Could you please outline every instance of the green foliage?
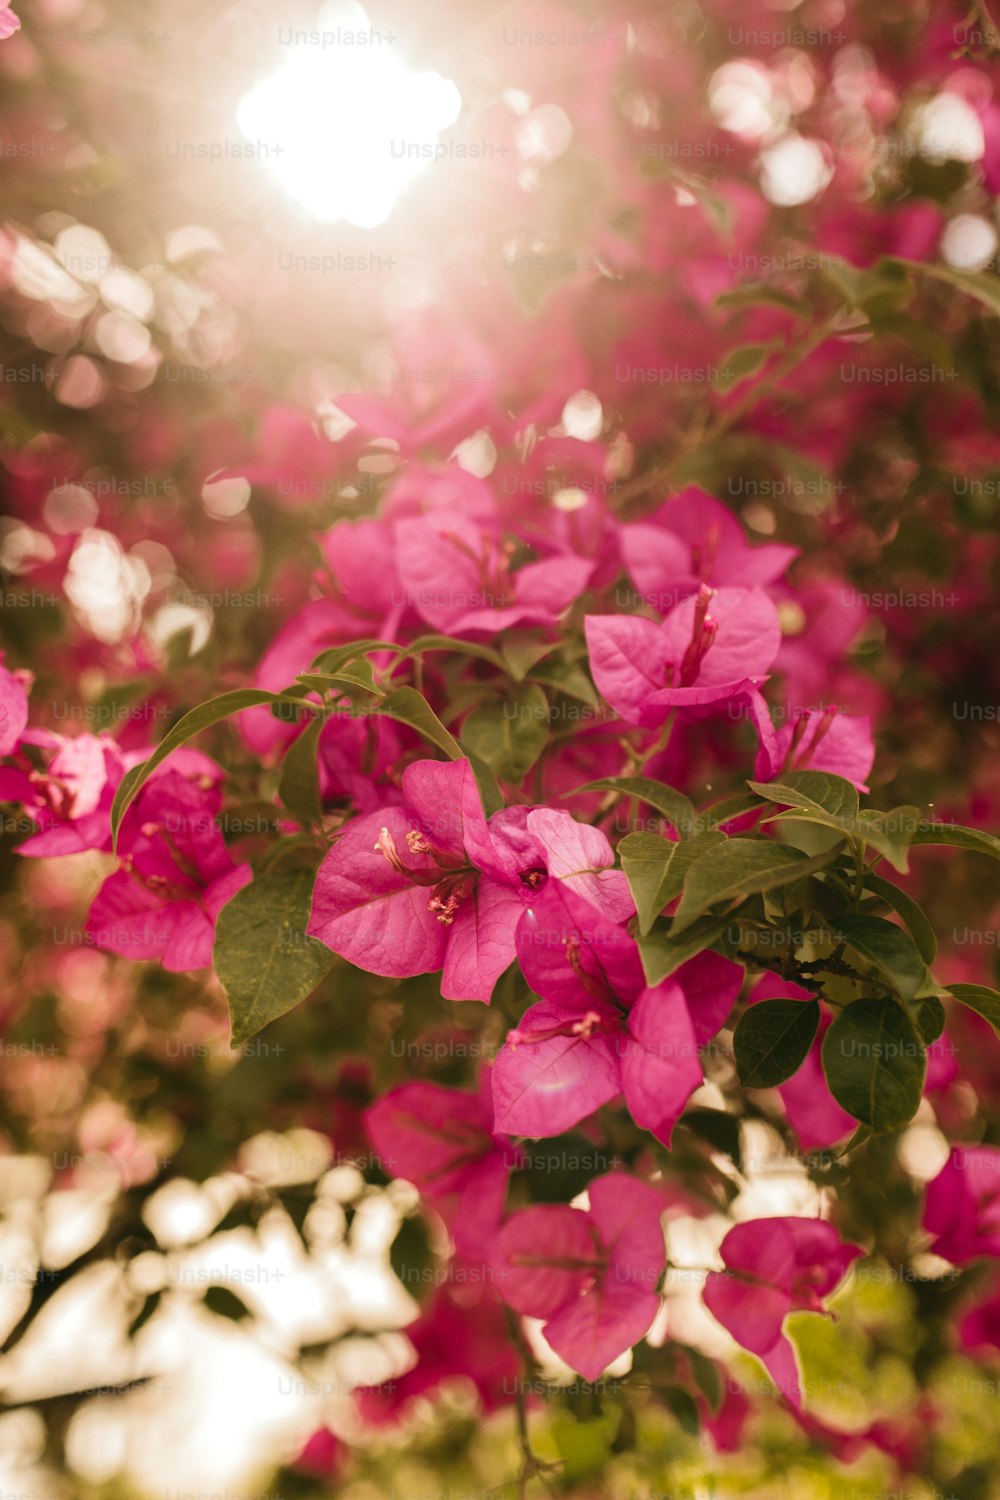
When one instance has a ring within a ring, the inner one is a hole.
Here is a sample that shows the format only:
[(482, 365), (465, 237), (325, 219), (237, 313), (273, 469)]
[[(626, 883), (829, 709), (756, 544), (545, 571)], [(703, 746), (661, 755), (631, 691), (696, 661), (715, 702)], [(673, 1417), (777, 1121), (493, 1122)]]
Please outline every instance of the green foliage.
[(306, 935), (314, 876), (312, 870), (284, 869), (261, 875), (237, 893), (220, 914), (217, 925), (213, 962), (229, 1001), (233, 1046), (239, 1045), (309, 995), (333, 966), (334, 956), (325, 945)]
[(775, 1086), (789, 1079), (803, 1063), (815, 1038), (819, 1023), (820, 1011), (818, 1001), (775, 998), (758, 1002), (747, 1009), (741, 1017), (734, 1032), (734, 1051), (740, 1082), (744, 1087), (763, 1088)]
[(919, 1106), (926, 1070), (926, 1057), (923, 1041), (899, 1004), (893, 999), (861, 999), (846, 1007), (829, 1028), (822, 1043), (823, 1066), (831, 1092), (845, 1110), (862, 1123), (877, 1131), (888, 1131), (907, 1123)]

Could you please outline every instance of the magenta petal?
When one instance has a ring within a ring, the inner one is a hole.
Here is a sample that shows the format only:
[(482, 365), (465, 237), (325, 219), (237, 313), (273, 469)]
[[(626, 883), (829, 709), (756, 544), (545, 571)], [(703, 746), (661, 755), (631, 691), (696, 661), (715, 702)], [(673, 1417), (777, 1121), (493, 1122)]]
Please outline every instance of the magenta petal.
[(485, 825), (481, 801), (469, 762), (464, 759), (447, 762), (426, 759), (411, 763), (403, 773), (402, 788), (406, 801), (419, 816), (420, 826), (432, 844), (452, 855), (461, 856), (465, 854), (464, 827), (466, 818), (474, 822), (477, 834)]
[(461, 1190), (468, 1180), (467, 1172), (495, 1149), (480, 1094), (420, 1081), (400, 1085), (384, 1094), (365, 1114), (365, 1127), (386, 1172), (409, 1180), (429, 1196)]
[(213, 956), (214, 924), (196, 902), (170, 903), (161, 909), (161, 921), (172, 921), (172, 928), (164, 945), (162, 960), (164, 969), (170, 972), (186, 972), (211, 966)]
[(513, 1149), (509, 1154), (494, 1150), (473, 1167), (468, 1169), (451, 1229), (457, 1253), (485, 1261), (491, 1259), (502, 1220), (510, 1169), (517, 1159)]
[(519, 922), (516, 935), (518, 960), (531, 989), (545, 998), (578, 1007), (583, 998), (610, 994), (629, 1005), (646, 985), (637, 946), (624, 928), (609, 920), (587, 901), (577, 896), (563, 883), (550, 880), (540, 891)]
[(515, 1214), (500, 1230), (496, 1263), (498, 1289), (506, 1302), (522, 1314), (544, 1319), (553, 1317), (567, 1302), (579, 1300), (581, 1290), (602, 1266), (602, 1255), (586, 1215), (579, 1210), (559, 1205), (538, 1205)]
[(173, 930), (174, 914), (165, 910), (164, 904), (145, 887), (122, 869), (107, 877), (92, 901), (86, 924), (87, 935), (97, 947), (138, 961), (160, 957)]
[(726, 1023), (742, 987), (744, 972), (741, 966), (722, 956), (706, 950), (680, 966), (673, 977), (682, 990), (692, 1022), (697, 1045), (702, 1046), (715, 1037)]
[(643, 1337), (659, 1311), (658, 1285), (666, 1262), (660, 1216), (661, 1198), (655, 1189), (623, 1172), (610, 1172), (591, 1183), (588, 1192), (590, 1203), (589, 1217), (600, 1234), (606, 1257), (605, 1269), (595, 1285), (556, 1314), (543, 1330), (554, 1351), (588, 1380), (595, 1381), (608, 1364)]
[[(589, 1037), (560, 1035), (532, 1042), (530, 1033), (566, 1023), (573, 1016), (564, 1007), (546, 1002), (530, 1007), (517, 1027), (518, 1039), (507, 1042), (495, 1059), (493, 1070), (493, 1093), (496, 1129), (512, 1135), (539, 1137), (555, 1136), (572, 1127), (621, 1092), (621, 1071), (616, 1049), (617, 1035), (604, 1033)], [(619, 1020), (612, 1006), (604, 1006), (599, 1011), (612, 1026)]]
[[(776, 656), (781, 643), (781, 626), (774, 604), (761, 589), (719, 588), (711, 599), (708, 612), (718, 625), (717, 634), (701, 665), (694, 687), (700, 690), (764, 676)], [(689, 596), (667, 616), (662, 627), (667, 660), (679, 664), (691, 640), (696, 606), (695, 596)]]
[(524, 909), (519, 893), (483, 874), (478, 879), (470, 895), (465, 898), (450, 927), (444, 929), (447, 934), (441, 986), (442, 997), (451, 1000), (475, 1000), (489, 1004), (497, 979), (516, 958), (516, 924)]
[(486, 609), (494, 603), (493, 596), (485, 589), (477, 560), (483, 545), (480, 530), (454, 513), (438, 512), (427, 518), (400, 521), (396, 526), (397, 560), (405, 601), (433, 628), (445, 631), (452, 629), (468, 611)]
[(0, 755), (6, 755), (13, 752), (27, 724), (28, 716), (27, 696), (21, 680), (4, 667), (0, 665)]
[(643, 1280), (648, 1288), (656, 1286), (665, 1264), (665, 1252), (661, 1222), (663, 1199), (655, 1187), (623, 1171), (611, 1171), (592, 1181), (588, 1189), (590, 1213), (612, 1258), (632, 1262), (643, 1274), (631, 1280)]
[(644, 990), (630, 1013), (628, 1022), (629, 1036), (622, 1050), (622, 1082), (626, 1101), (635, 1124), (650, 1131), (664, 1144), (669, 1145), (672, 1131), (691, 1094), (702, 1082), (702, 1071), (694, 1029), (679, 984), (668, 981), (655, 988)]
[(797, 1072), (778, 1089), (789, 1122), (796, 1134), (800, 1147), (807, 1152), (831, 1146), (843, 1140), (857, 1129), (857, 1121), (840, 1106), (829, 1090), (821, 1060), (821, 1036), (831, 1023), (825, 1019), (817, 1039)]
[(594, 570), (594, 563), (575, 557), (562, 557), (523, 566), (514, 576), (517, 606), (528, 612), (541, 623), (554, 621), (585, 589)]
[(583, 898), (613, 921), (622, 922), (634, 915), (635, 907), (624, 872), (613, 870), (614, 853), (607, 838), (600, 830), (577, 821), (567, 812), (538, 807), (528, 814), (527, 827), (543, 848), (549, 876), (561, 881), (576, 895)]
[(659, 1310), (660, 1300), (658, 1294), (631, 1285), (628, 1280), (618, 1281), (605, 1277), (599, 1290), (568, 1302), (542, 1329), (546, 1339), (556, 1354), (588, 1381), (597, 1381), (607, 1366), (638, 1342), (649, 1329)]
[(691, 570), (691, 548), (683, 540), (664, 528), (646, 523), (637, 523), (621, 527), (621, 547), (627, 570), (644, 603), (664, 614), (697, 588), (698, 582)]
[(669, 711), (668, 707), (656, 703), (653, 698), (664, 685), (664, 671), (668, 656), (668, 648), (656, 623), (637, 616), (614, 615), (610, 616), (586, 616), (584, 622), (591, 668), (597, 687), (608, 703), (626, 722), (648, 728), (658, 727), (664, 722)]
[(761, 1354), (772, 1348), (780, 1336), (784, 1317), (793, 1309), (789, 1294), (774, 1286), (743, 1281), (728, 1272), (712, 1272), (707, 1276), (703, 1292), (703, 1299), (710, 1312), (742, 1346), (755, 1353)]
[(374, 847), (382, 827), (387, 827), (410, 867), (431, 868), (425, 857), (407, 852), (406, 833), (419, 824), (415, 814), (396, 806), (353, 820), (335, 843), (318, 870), (307, 932), (363, 970), (391, 977), (406, 977), (438, 970), (444, 962), (449, 930), (428, 909), (429, 887), (411, 885)]
[(797, 1359), (793, 1345), (783, 1333), (771, 1348), (759, 1355), (769, 1375), (780, 1393), (796, 1408), (800, 1408), (802, 1403), (801, 1378)]

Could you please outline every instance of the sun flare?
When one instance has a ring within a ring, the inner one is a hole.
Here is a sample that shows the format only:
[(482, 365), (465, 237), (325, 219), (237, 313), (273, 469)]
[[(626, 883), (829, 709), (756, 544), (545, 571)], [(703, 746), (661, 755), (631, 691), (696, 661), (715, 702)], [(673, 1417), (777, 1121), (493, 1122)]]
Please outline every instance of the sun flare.
[(402, 192), (433, 160), (440, 132), (456, 122), (462, 103), (456, 84), (434, 71), (414, 72), (399, 54), (395, 35), (372, 27), (360, 4), (323, 8), (318, 31), (288, 32), (288, 56), (281, 68), (252, 87), (239, 103), (237, 119), (244, 136), (262, 145), (262, 156), (283, 189), (315, 219), (327, 223), (344, 221), (364, 229), (386, 222)]

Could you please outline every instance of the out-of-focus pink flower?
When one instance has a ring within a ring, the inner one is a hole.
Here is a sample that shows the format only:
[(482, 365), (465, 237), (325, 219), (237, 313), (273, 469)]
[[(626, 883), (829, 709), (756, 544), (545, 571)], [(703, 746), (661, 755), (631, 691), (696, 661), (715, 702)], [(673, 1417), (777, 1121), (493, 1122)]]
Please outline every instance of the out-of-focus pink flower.
[(660, 1215), (663, 1204), (657, 1189), (617, 1170), (596, 1179), (588, 1187), (589, 1210), (542, 1204), (515, 1214), (501, 1229), (496, 1260), (497, 1289), (505, 1301), (523, 1315), (544, 1319), (543, 1334), (555, 1353), (589, 1381), (596, 1381), (605, 1368), (646, 1334), (660, 1306), (658, 1287), (665, 1265), (665, 1250)]
[(988, 1146), (954, 1147), (940, 1173), (928, 1184), (922, 1225), (933, 1237), (930, 1248), (936, 1254), (958, 1265), (981, 1257), (1000, 1256), (1000, 1149)]
[(864, 1253), (859, 1246), (843, 1243), (833, 1225), (818, 1219), (777, 1217), (756, 1219), (737, 1224), (724, 1238), (719, 1251), (727, 1270), (708, 1274), (703, 1292), (706, 1306), (735, 1339), (761, 1360), (778, 1389), (795, 1407), (801, 1406), (801, 1384), (794, 1348), (782, 1330), (786, 1314), (799, 1309), (823, 1313), (822, 1299), (832, 1293), (853, 1261)]
[(781, 577), (797, 554), (796, 548), (771, 542), (751, 547), (738, 520), (728, 508), (698, 488), (691, 488), (665, 503), (650, 520), (622, 527), (621, 546), (628, 573), (645, 603), (663, 613), (704, 583), (713, 586), (766, 587)]
[[(16, 747), (28, 721), (28, 704), (23, 675), (11, 672), (2, 665), (2, 654), (0, 654), (0, 755), (10, 754)], [(4, 13), (0, 10), (0, 23)]]
[(488, 1259), (501, 1220), (510, 1170), (522, 1160), (509, 1137), (494, 1132), (494, 1114), (489, 1070), (485, 1068), (477, 1092), (456, 1090), (425, 1081), (406, 1083), (392, 1089), (366, 1111), (366, 1130), (386, 1172), (410, 1180), (445, 1219), (460, 1254)]
[(120, 869), (106, 879), (92, 902), (85, 929), (97, 947), (138, 961), (158, 958), (169, 972), (181, 972), (211, 966), (216, 918), (224, 905), (253, 877), (250, 865), (233, 863), (216, 821), (220, 800), (218, 789), (195, 785), (173, 770), (149, 780), (127, 812), (119, 834)]
[(455, 634), (491, 633), (519, 625), (554, 625), (565, 609), (582, 593), (594, 569), (591, 561), (563, 555), (512, 569), (513, 549), (456, 513), (436, 512), (422, 519), (400, 522), (397, 528), (397, 559), (405, 600), (433, 628)]
[(0, 4), (0, 40), (5, 40), (15, 33), (21, 26), (20, 20), (10, 7), (10, 0), (3, 0)]

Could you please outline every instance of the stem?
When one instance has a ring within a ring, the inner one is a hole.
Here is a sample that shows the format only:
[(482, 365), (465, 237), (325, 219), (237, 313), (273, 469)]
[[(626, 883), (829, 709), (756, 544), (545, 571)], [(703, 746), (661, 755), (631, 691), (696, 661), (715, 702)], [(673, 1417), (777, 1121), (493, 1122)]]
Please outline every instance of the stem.
[[(518, 1435), (522, 1456), (521, 1470), (517, 1481), (520, 1500), (526, 1500), (528, 1482), (534, 1477), (538, 1477), (548, 1484), (544, 1474), (556, 1470), (561, 1466), (541, 1460), (531, 1449), (525, 1392), (520, 1386), (516, 1395), (515, 1407)], [(525, 1337), (519, 1321), (511, 1309), (505, 1306), (504, 1312), (509, 1334), (520, 1356), (525, 1377), (528, 1384), (532, 1383), (537, 1373), (538, 1366)]]

